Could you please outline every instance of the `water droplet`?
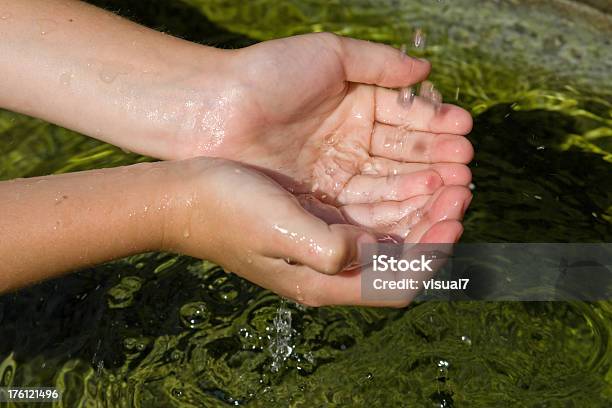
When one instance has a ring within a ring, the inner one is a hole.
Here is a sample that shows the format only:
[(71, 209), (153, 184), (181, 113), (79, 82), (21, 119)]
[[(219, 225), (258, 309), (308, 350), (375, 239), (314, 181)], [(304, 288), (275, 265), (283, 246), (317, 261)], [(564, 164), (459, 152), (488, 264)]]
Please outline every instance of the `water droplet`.
[(468, 336), (464, 335), (461, 336), (461, 341), (466, 344), (466, 345), (471, 346), (472, 342), (470, 338)]
[(135, 276), (129, 276), (121, 279), (119, 283), (108, 291), (107, 295), (108, 297), (108, 307), (114, 309), (124, 308), (132, 304), (135, 293), (139, 291), (142, 285), (142, 278)]
[(282, 234), (288, 234), (288, 230), (274, 223), (273, 228), (274, 229)]
[(330, 134), (325, 137), (325, 144), (329, 145), (333, 145), (337, 143), (339, 139), (339, 135), (335, 132)]
[(426, 36), (422, 29), (418, 28), (415, 31), (413, 41), (414, 47), (421, 50), (425, 48), (426, 44)]
[(104, 82), (108, 84), (112, 83), (117, 77), (119, 74), (119, 72), (113, 70), (106, 67), (107, 68), (103, 68), (100, 72), (100, 79)]
[(476, 187), (474, 183), (469, 183), (468, 188), (471, 190), (475, 190)]
[(204, 327), (208, 322), (210, 317), (210, 313), (205, 303), (203, 302), (192, 302), (194, 303), (189, 303), (182, 306), (179, 312), (180, 318), (181, 323), (187, 328), (194, 329)]
[(400, 89), (398, 95), (398, 104), (404, 108), (406, 109), (410, 109), (413, 104), (416, 93), (413, 87), (406, 87)]
[(0, 20), (7, 20), (11, 18), (12, 16), (12, 14), (10, 13), (5, 13), (7, 14), (3, 14), (0, 16)]
[(44, 36), (56, 30), (58, 26), (56, 22), (54, 20), (48, 19), (39, 19), (38, 21), (37, 19), (37, 24), (40, 31), (40, 34)]
[(399, 243), (399, 241), (391, 235), (385, 234), (378, 238), (377, 241), (381, 243), (391, 243), (395, 244)]
[(545, 146), (541, 145), (536, 148), (538, 150), (544, 150), (545, 148)]
[(183, 232), (183, 237), (185, 238), (189, 238), (190, 236), (190, 231), (189, 227), (186, 227), (184, 231)]
[(447, 369), (449, 366), (450, 365), (448, 361), (446, 360), (439, 360), (437, 364), (437, 365), (439, 368), (443, 368)]
[(538, 200), (542, 200), (542, 197), (538, 195), (534, 195), (534, 197), (533, 195), (534, 199)]
[(428, 81), (423, 81), (419, 88), (419, 96), (429, 101), (436, 111), (437, 112), (441, 107), (442, 101), (442, 97), (441, 93), (437, 90), (432, 82)]
[(70, 73), (66, 72), (62, 74), (61, 73), (59, 80), (61, 84), (65, 86), (69, 86), (71, 82), (73, 75)]

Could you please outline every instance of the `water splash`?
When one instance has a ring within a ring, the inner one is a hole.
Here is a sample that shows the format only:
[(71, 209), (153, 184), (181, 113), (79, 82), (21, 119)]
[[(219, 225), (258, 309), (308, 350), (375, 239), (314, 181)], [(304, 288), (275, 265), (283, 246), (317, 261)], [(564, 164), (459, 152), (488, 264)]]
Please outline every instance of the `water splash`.
[(271, 355), (272, 360), (271, 367), (271, 372), (278, 372), (292, 352), (294, 347), (291, 345), (292, 335), (292, 320), (291, 311), (287, 306), (286, 301), (282, 300), (275, 317), (273, 320), (272, 332), (270, 336), (270, 343), (268, 349)]

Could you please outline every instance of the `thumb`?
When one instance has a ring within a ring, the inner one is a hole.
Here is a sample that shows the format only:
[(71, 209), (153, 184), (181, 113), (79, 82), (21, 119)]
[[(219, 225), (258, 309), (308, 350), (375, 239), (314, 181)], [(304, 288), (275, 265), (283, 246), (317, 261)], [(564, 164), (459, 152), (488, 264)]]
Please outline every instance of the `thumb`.
[(290, 260), (309, 267), (314, 270), (326, 274), (336, 274), (355, 264), (359, 263), (361, 254), (360, 247), (365, 244), (376, 243), (376, 238), (371, 234), (355, 226), (344, 224), (336, 224), (330, 225), (308, 212), (294, 200), (289, 208), (285, 208), (283, 221), (273, 225), (274, 232), (272, 246), (273, 252), (266, 255)]
[(337, 36), (337, 51), (343, 65), (347, 81), (376, 85), (391, 88), (407, 86), (417, 83), (427, 78), (431, 69), (431, 65), (428, 61), (408, 56), (399, 50), (387, 45)]

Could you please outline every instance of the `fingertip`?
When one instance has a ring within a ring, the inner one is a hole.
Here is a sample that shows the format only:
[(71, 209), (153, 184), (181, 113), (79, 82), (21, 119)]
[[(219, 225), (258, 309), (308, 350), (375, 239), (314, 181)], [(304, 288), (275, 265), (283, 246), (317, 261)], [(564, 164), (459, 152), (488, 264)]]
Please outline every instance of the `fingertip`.
[(430, 202), (425, 209), (428, 217), (434, 222), (450, 219), (453, 220), (458, 220), (463, 217), (466, 207), (465, 203), (470, 200), (471, 194), (470, 190), (464, 186), (454, 185), (452, 186), (445, 186), (437, 191)]
[(408, 56), (400, 51), (401, 55), (400, 60), (402, 64), (402, 75), (397, 80), (402, 81), (392, 86), (399, 87), (412, 85), (426, 79), (430, 74), (432, 66), (431, 62), (425, 59)]
[(473, 120), (471, 114), (466, 110), (455, 105), (445, 103), (441, 107), (438, 116), (442, 120), (438, 122), (439, 124), (432, 130), (437, 133), (448, 133), (458, 135), (466, 135), (471, 132), (473, 125)]
[(437, 135), (435, 141), (435, 147), (432, 160), (433, 162), (454, 163), (468, 164), (474, 157), (474, 148), (470, 141), (465, 136), (454, 134), (447, 133)]
[(433, 165), (434, 170), (438, 172), (444, 182), (444, 185), (460, 185), (467, 186), (471, 182), (472, 178), (472, 173), (468, 166), (464, 164), (454, 163), (437, 163)]

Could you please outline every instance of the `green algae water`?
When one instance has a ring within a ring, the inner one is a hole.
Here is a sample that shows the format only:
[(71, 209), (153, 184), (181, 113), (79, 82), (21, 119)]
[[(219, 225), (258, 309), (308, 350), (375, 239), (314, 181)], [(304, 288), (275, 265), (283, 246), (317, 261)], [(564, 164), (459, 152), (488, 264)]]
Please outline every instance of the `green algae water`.
[[(612, 302), (435, 302), (415, 304), (404, 310), (360, 308), (305, 308), (283, 300), (204, 260), (153, 252), (117, 261), (0, 297), (0, 386), (55, 386), (63, 392), (63, 407), (191, 407), (237, 405), (262, 406), (560, 407), (612, 407)], [(237, 0), (91, 1), (137, 21), (192, 40), (225, 47), (241, 47), (257, 41), (298, 33), (326, 30), (401, 46), (417, 27), (427, 33), (427, 46), (422, 53), (433, 62), (432, 80), (447, 100), (473, 112), (475, 124), (470, 138), (477, 150), (472, 166), (475, 196), (465, 221), (465, 242), (612, 242), (612, 73), (611, 21), (604, 2), (590, 1), (588, 6), (566, 2), (512, 1), (336, 1), (310, 0), (241, 2)], [(0, 180), (129, 164), (149, 160), (44, 122), (4, 111), (0, 113)]]

